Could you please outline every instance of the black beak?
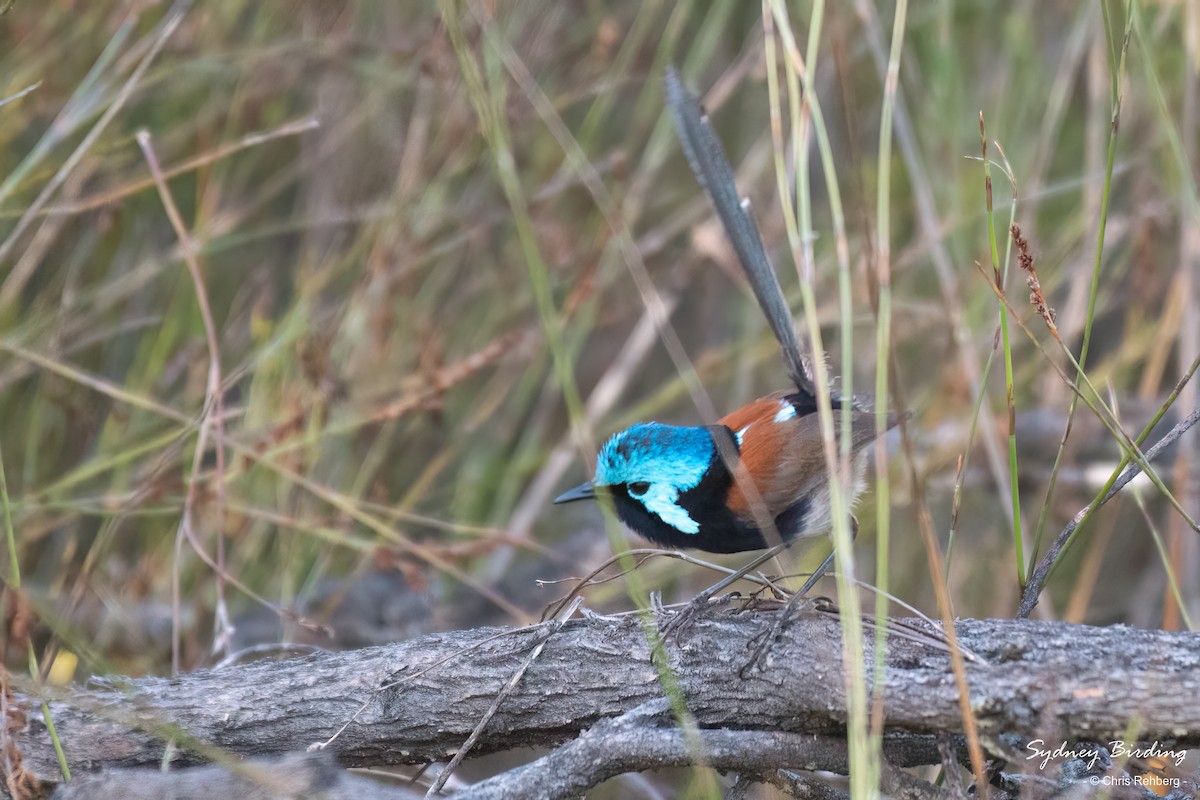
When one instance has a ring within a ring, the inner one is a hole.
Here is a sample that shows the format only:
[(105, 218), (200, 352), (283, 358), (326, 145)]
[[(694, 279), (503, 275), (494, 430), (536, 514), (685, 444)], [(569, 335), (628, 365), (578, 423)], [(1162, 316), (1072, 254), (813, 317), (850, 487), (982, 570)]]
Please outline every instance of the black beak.
[(586, 482), (557, 497), (553, 502), (555, 504), (561, 504), (581, 500), (590, 499), (594, 499), (595, 495), (595, 488), (591, 482)]

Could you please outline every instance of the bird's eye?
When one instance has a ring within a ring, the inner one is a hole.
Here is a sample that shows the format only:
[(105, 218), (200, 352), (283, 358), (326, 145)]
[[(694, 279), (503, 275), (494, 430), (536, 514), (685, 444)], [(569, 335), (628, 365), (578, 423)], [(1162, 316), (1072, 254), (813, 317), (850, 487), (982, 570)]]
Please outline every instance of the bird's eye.
[(639, 497), (645, 494), (649, 489), (651, 485), (647, 482), (636, 482), (628, 484), (628, 490), (630, 494)]

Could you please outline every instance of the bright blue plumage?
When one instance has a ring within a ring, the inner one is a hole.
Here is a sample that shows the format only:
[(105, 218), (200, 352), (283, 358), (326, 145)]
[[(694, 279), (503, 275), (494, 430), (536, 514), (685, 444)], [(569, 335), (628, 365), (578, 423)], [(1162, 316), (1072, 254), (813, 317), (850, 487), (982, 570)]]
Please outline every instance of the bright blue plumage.
[(595, 485), (604, 487), (625, 486), (630, 494), (664, 522), (683, 533), (694, 534), (699, 532), (700, 524), (678, 502), (680, 495), (700, 484), (714, 459), (715, 447), (710, 431), (700, 427), (680, 427), (651, 422), (636, 424), (610, 438), (598, 456)]

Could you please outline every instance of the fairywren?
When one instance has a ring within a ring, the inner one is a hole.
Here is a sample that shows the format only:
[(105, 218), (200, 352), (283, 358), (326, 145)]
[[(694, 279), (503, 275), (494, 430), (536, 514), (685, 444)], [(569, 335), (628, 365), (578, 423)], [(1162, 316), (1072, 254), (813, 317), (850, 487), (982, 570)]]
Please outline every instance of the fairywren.
[[(762, 549), (776, 543), (826, 532), (831, 524), (829, 475), (823, 450), (815, 386), (799, 346), (791, 314), (757, 228), (737, 192), (731, 167), (696, 98), (685, 87), (671, 68), (666, 75), (667, 102), (684, 150), (697, 179), (710, 197), (756, 297), (780, 345), (786, 370), (795, 388), (759, 398), (720, 419), (715, 425), (681, 427), (654, 422), (638, 423), (612, 436), (599, 452), (594, 479), (560, 495), (555, 504), (591, 498), (602, 492), (610, 496), (623, 523), (647, 539), (662, 546), (728, 553)], [(865, 446), (876, 438), (874, 413), (853, 399), (834, 396), (832, 402), (835, 427), (849, 414), (855, 473), (847, 490), (852, 502), (861, 490)]]

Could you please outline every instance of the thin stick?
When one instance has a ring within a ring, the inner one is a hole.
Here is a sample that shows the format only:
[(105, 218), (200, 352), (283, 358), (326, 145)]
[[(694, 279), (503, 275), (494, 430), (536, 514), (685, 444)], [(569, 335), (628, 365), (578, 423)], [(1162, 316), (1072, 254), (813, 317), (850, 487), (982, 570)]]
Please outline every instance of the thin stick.
[[(700, 559), (683, 552), (650, 548), (642, 548), (623, 551), (611, 557), (584, 577), (576, 580), (576, 584), (568, 594), (549, 606), (542, 616), (543, 620), (556, 616), (564, 606), (580, 592), (589, 586), (610, 581), (627, 573), (628, 569), (608, 578), (596, 579), (597, 575), (615, 564), (620, 563), (629, 557), (644, 556), (631, 567), (635, 569), (651, 557), (659, 556), (677, 559), (734, 577), (726, 582), (718, 585), (717, 591), (741, 578), (757, 583), (765, 587), (775, 586), (772, 582), (758, 576), (749, 576), (749, 572), (764, 563), (769, 557), (751, 562), (747, 567), (737, 570)], [(538, 580), (540, 586), (552, 585), (572, 579), (564, 579), (559, 581)]]
[(427, 793), (426, 797), (432, 797), (440, 791), (453, 772), (477, 742), (487, 724), (495, 714), (506, 697), (512, 693), (528, 669), (541, 653), (549, 639), (560, 630), (565, 623), (578, 609), (582, 603), (582, 598), (576, 598), (555, 621), (543, 635), (540, 640), (499, 693), (463, 745), (434, 782)]
[[(1143, 470), (1138, 464), (1132, 463), (1099, 500), (1086, 506), (1067, 524), (1041, 560), (1025, 588), (1017, 618), (1027, 618), (1035, 607), (1044, 584), (1052, 568), (1080, 525)], [(1194, 410), (1145, 453), (1147, 463), (1166, 447), (1174, 442), (1200, 420), (1200, 408)]]
[[(196, 170), (247, 149), (281, 138), (298, 135), (320, 127), (320, 120), (311, 117), (288, 122), (270, 130), (250, 133), (240, 139), (161, 170), (162, 177), (168, 180)], [(53, 216), (77, 214), (103, 207), (157, 185), (157, 179), (153, 177), (139, 180), (76, 201), (46, 208), (41, 213), (47, 216)]]
[(791, 546), (789, 541), (767, 549), (761, 553), (741, 568), (696, 595), (662, 630), (662, 635), (664, 639), (674, 630), (678, 628), (693, 615), (688, 610), (697, 609), (705, 604), (718, 593)]
[(39, 80), (16, 93), (16, 94), (0, 99), (0, 107), (1, 107), (17, 100), (34, 91), (40, 87), (42, 82)]
[[(215, 496), (216, 510), (217, 571), (216, 576), (216, 620), (219, 630), (213, 650), (223, 649), (228, 643), (232, 634), (225, 597), (225, 555), (223, 525), (224, 521), (225, 478), (224, 415), (219, 345), (214, 321), (197, 255), (197, 248), (168, 189), (160, 166), (152, 146), (150, 133), (143, 129), (135, 135), (153, 177), (165, 210), (179, 241), (182, 254), (193, 283), (202, 320), (210, 359), (205, 400), (179, 532), (180, 538), (191, 526), (199, 482), (197, 478), (201, 468), (208, 432), (211, 426), (217, 463), (217, 476)], [(177, 559), (173, 571), (173, 609), (176, 623), (173, 627), (172, 650), (172, 665), (175, 672), (179, 670), (179, 651), (178, 598), (179, 564)]]

